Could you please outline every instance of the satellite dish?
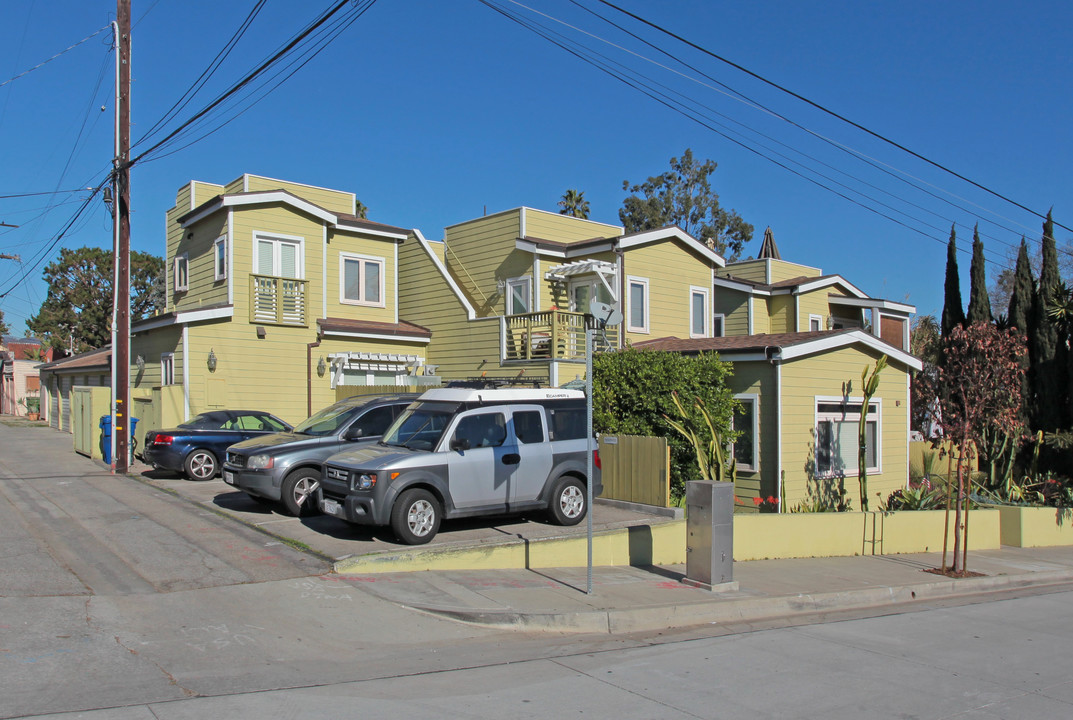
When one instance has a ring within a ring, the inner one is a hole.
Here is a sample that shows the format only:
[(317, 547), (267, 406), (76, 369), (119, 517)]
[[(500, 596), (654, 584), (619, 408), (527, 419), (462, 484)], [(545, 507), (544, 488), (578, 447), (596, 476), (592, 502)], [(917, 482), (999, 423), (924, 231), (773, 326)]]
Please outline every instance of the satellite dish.
[(621, 312), (616, 304), (608, 304), (596, 301), (590, 302), (590, 312), (597, 320), (601, 326), (617, 326), (622, 322), (623, 317)]

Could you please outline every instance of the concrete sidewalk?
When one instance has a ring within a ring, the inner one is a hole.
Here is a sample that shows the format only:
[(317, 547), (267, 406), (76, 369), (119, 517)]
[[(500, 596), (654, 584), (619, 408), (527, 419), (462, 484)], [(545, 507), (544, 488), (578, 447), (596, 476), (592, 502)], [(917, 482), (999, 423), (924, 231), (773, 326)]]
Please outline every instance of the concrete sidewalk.
[(941, 564), (939, 553), (738, 562), (733, 567), (737, 588), (717, 593), (682, 584), (686, 567), (594, 567), (592, 594), (587, 594), (587, 568), (560, 568), (548, 570), (438, 571), (338, 576), (340, 580), (409, 608), (463, 622), (485, 626), (568, 632), (626, 633), (714, 624), (740, 624), (820, 613), (886, 607), (911, 608), (912, 603), (1073, 583), (1073, 548), (1007, 548), (969, 553), (969, 570), (983, 575), (955, 580), (925, 571)]

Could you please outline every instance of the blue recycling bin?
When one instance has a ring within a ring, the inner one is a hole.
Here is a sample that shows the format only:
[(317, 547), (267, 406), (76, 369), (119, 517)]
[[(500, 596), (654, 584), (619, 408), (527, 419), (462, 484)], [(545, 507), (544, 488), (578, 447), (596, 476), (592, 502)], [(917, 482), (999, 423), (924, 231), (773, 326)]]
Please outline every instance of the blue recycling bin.
[[(102, 430), (101, 439), (101, 452), (105, 463), (111, 465), (112, 461), (111, 448), (112, 426), (110, 414), (100, 417), (99, 426)], [(135, 447), (135, 434), (138, 418), (131, 418), (130, 450), (131, 458), (133, 458)]]

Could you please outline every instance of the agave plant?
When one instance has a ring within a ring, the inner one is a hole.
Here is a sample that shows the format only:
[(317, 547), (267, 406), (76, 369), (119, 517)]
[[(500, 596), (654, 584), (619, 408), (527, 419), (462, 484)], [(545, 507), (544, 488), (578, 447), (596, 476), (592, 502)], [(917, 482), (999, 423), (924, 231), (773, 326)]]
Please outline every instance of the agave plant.
[(691, 444), (695, 452), (699, 469), (703, 480), (736, 482), (737, 478), (736, 460), (731, 457), (727, 463), (726, 443), (717, 428), (703, 400), (695, 398), (694, 405), (703, 419), (707, 432), (695, 430), (691, 425), (689, 416), (679, 397), (677, 392), (672, 392), (672, 401), (681, 419), (676, 420), (664, 415), (664, 419)]

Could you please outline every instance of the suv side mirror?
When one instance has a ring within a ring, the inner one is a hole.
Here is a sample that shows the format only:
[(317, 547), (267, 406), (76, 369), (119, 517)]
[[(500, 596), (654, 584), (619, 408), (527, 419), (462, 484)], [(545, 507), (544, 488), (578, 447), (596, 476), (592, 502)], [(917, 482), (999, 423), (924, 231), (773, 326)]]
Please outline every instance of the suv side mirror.
[(362, 438), (364, 436), (364, 432), (363, 428), (359, 427), (354, 427), (349, 429), (346, 433), (346, 440), (354, 440)]
[(471, 445), (469, 439), (457, 437), (452, 439), (449, 446), (452, 451), (464, 451), (470, 449)]

